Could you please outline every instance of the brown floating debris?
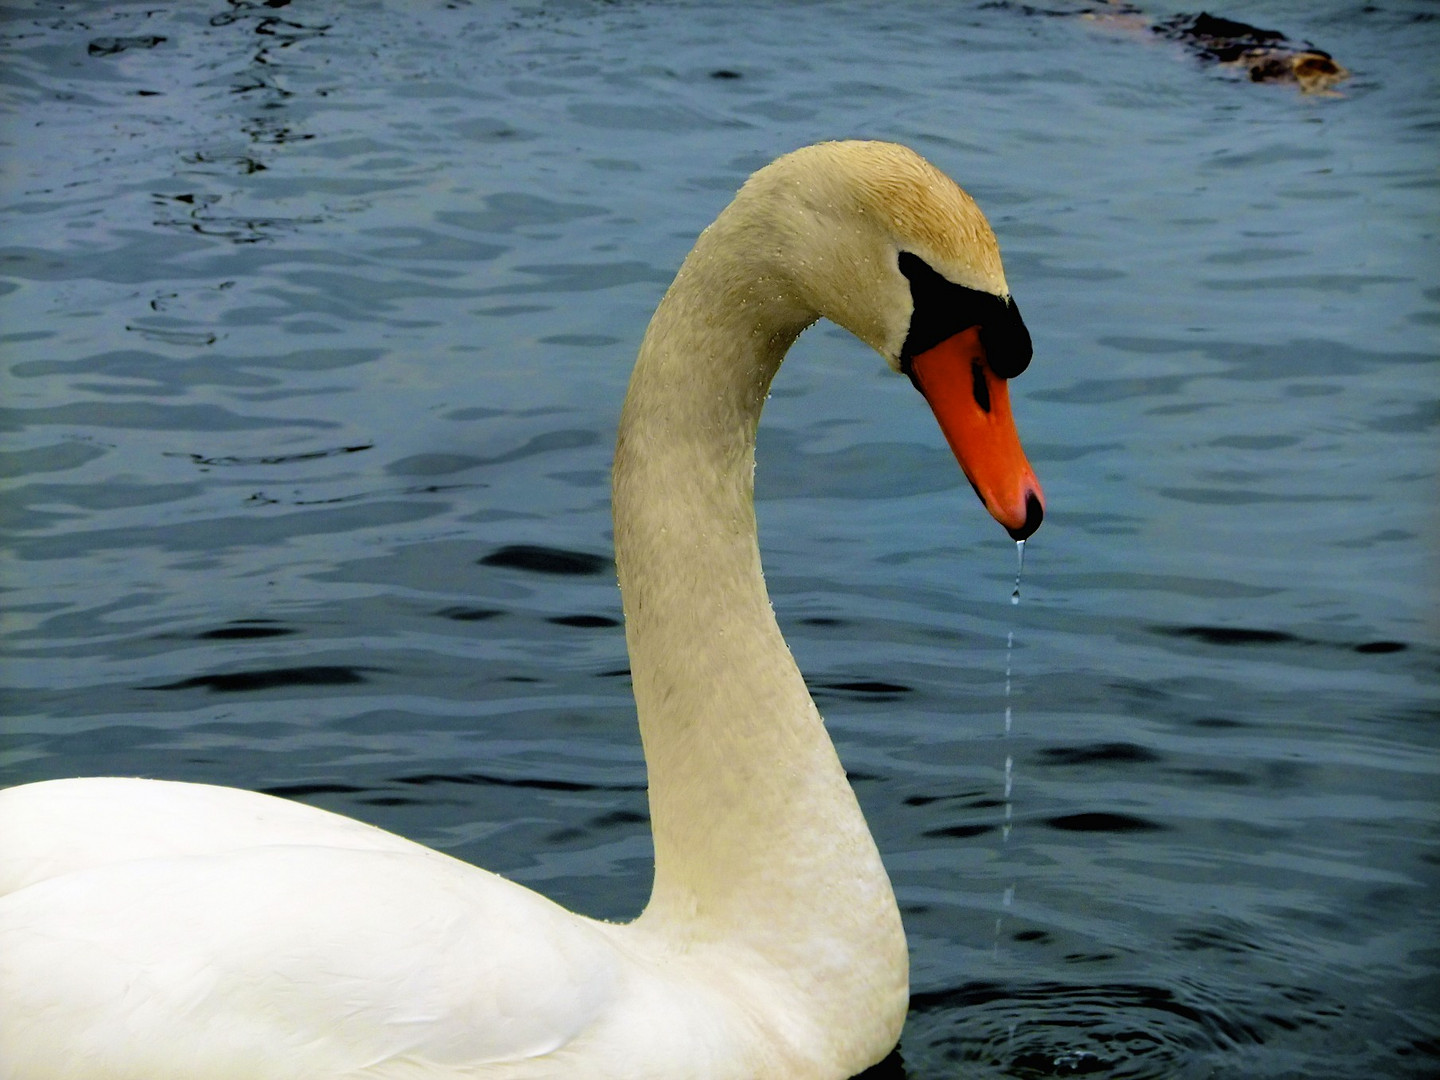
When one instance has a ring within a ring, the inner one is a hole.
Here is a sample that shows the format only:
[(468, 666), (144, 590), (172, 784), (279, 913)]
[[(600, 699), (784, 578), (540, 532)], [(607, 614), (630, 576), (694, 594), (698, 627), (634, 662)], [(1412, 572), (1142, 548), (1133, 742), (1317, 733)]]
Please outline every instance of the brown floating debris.
[(1306, 93), (1326, 91), (1349, 76), (1349, 72), (1324, 51), (1305, 43), (1293, 43), (1278, 31), (1262, 29), (1245, 23), (1202, 12), (1196, 15), (1179, 15), (1155, 24), (1154, 31), (1172, 40), (1181, 41), (1203, 58), (1244, 68), (1253, 82), (1294, 82)]
[(1330, 54), (1307, 43), (1292, 42), (1282, 33), (1205, 12), (1178, 15), (1154, 22), (1140, 9), (1126, 0), (1108, 0), (1103, 4), (1080, 11), (1080, 17), (1112, 30), (1140, 34), (1149, 32), (1184, 44), (1201, 59), (1244, 70), (1252, 82), (1281, 82), (1296, 85), (1305, 93), (1335, 94), (1332, 87), (1350, 77), (1350, 72), (1332, 58)]

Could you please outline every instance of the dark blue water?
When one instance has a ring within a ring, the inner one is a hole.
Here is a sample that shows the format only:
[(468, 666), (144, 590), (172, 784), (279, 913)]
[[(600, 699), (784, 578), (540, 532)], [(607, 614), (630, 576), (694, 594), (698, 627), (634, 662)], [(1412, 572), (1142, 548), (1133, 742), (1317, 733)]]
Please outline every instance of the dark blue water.
[[(1251, 82), (1143, 29), (1084, 16), (1100, 4), (601, 4), (204, 3), (21, 5), (1, 9), (0, 293), (5, 781), (115, 772), (209, 781), (274, 792), (352, 814), (487, 865), (596, 916), (629, 917), (648, 895), (649, 829), (610, 551), (607, 472), (619, 401), (647, 317), (690, 243), (748, 173), (782, 151), (828, 136), (884, 137), (909, 143), (958, 179), (990, 214), (1037, 348), (1014, 405), (1050, 505), (1013, 608), (1014, 547), (975, 502), (913, 390), (856, 342), (827, 325), (808, 332), (777, 382), (761, 437), (758, 487), (767, 576), (782, 625), (826, 715), (891, 870), (912, 940), (914, 1001), (902, 1048), (909, 1077), (1422, 1077), (1440, 1070), (1437, 790), (1440, 709), (1437, 196), (1440, 192), (1440, 11), (1434, 3), (1265, 2), (1227, 13), (1326, 48), (1354, 74), (1332, 97)], [(1013, 632), (1011, 732), (1005, 733), (1006, 636)]]

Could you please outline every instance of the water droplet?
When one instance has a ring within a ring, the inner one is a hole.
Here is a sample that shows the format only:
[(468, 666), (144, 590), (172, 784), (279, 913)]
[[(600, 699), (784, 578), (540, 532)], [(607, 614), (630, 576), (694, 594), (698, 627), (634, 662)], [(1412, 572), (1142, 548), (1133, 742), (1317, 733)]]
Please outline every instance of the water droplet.
[[(1004, 766), (1002, 844), (1008, 844), (1013, 825), (1013, 806), (1011, 800), (1014, 787), (1014, 759), (1012, 754), (1007, 753)], [(1004, 734), (1007, 741), (1012, 735), (1013, 714), (1011, 701), (1012, 691), (1013, 652), (1015, 634), (1013, 627), (1007, 634), (1006, 647), (1004, 693)], [(1020, 589), (1024, 557), (1024, 541), (1016, 541), (1017, 567), (1015, 583), (1011, 598), (1012, 605), (1018, 605), (1020, 600)], [(1004, 891), (1002, 898), (1002, 909), (1010, 909), (1013, 905), (1016, 886), (1013, 881)], [(1004, 917), (1003, 913), (996, 919), (994, 954), (999, 957), (999, 938)]]

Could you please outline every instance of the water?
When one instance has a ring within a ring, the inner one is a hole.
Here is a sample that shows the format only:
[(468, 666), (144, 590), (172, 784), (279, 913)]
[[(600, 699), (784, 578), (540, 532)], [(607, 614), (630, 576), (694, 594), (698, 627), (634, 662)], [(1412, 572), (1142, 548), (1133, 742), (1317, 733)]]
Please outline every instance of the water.
[[(808, 332), (777, 382), (761, 436), (758, 484), (766, 574), (782, 624), (828, 720), (894, 878), (912, 943), (914, 1001), (901, 1050), (909, 1077), (1421, 1077), (1438, 1069), (1437, 877), (1436, 374), (1437, 14), (1433, 3), (1262, 2), (1229, 13), (1326, 47), (1356, 74), (1336, 99), (1246, 83), (1146, 34), (1009, 4), (686, 4), (258, 5), (210, 3), (5, 8), (0, 214), (5, 780), (128, 772), (243, 785), (338, 809), (478, 861), (601, 917), (633, 915), (649, 888), (644, 783), (610, 562), (607, 466), (627, 371), (650, 311), (690, 243), (747, 173), (783, 150), (830, 135), (882, 136), (911, 143), (966, 185), (993, 219), (1037, 355), (1013, 389), (1017, 419), (1049, 501), (1018, 608), (1009, 603), (1008, 541), (974, 501), (912, 389), (836, 328)], [(1015, 724), (996, 724), (1012, 631)]]

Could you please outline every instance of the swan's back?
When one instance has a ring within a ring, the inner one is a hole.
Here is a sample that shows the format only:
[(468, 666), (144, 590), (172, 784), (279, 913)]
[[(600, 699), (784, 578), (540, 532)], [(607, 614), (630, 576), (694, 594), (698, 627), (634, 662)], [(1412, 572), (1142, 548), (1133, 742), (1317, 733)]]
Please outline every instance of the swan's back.
[(48, 781), (0, 791), (0, 897), (41, 881), (80, 870), (133, 860), (219, 854), (275, 844), (414, 853), (430, 851), (422, 845), (357, 820), (284, 799), (258, 796), (251, 792), (212, 785), (98, 776), (82, 781)]
[[(8, 840), (35, 810), (56, 811), (55, 829), (90, 831), (65, 870), (50, 859), (48, 874), (0, 900), (0, 1072), (17, 1078), (51, 1076), (44, 1057), (52, 1046), (67, 1045), (76, 1062), (103, 1061), (105, 1078), (194, 1076), (194, 1062), (224, 1062), (233, 1077), (330, 1077), (369, 1067), (369, 1075), (403, 1075), (408, 1061), (438, 1067), (526, 1061), (556, 1051), (588, 1028), (617, 995), (619, 961), (606, 927), (571, 914), (530, 890), (389, 833), (319, 810), (247, 792), (119, 778), (14, 788), (0, 812)], [(163, 828), (129, 832), (157, 811), (168, 817)], [(98, 852), (112, 822), (117, 848)], [(18, 859), (8, 858), (6, 875), (15, 880)], [(59, 933), (35, 934), (37, 925), (61, 928)]]

